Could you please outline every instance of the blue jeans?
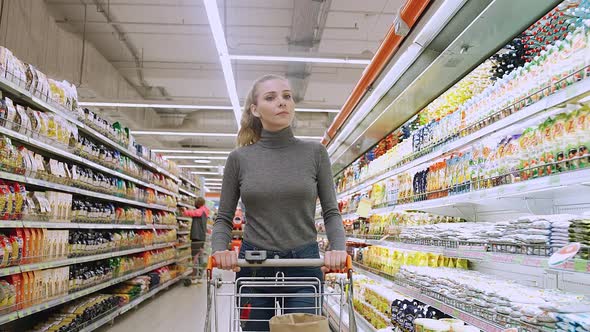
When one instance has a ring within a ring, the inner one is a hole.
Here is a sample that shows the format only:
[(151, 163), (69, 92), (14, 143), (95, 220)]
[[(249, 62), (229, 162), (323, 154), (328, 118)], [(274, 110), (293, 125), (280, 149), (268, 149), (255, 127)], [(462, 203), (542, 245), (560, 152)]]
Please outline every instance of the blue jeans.
[[(275, 298), (271, 296), (274, 293), (288, 293), (296, 294), (321, 292), (321, 289), (315, 289), (309, 286), (305, 286), (282, 288), (276, 288), (250, 287), (244, 286), (242, 289), (242, 294), (269, 294), (268, 296), (260, 297), (242, 297), (239, 305), (243, 308), (251, 305), (251, 310), (249, 316), (243, 327), (243, 331), (269, 331), (269, 326), (268, 321), (275, 315)], [(274, 278), (278, 273), (282, 272), (285, 277), (306, 277), (316, 278), (323, 283), (323, 273), (319, 267), (311, 268), (299, 268), (243, 268), (237, 274), (236, 278), (257, 277), (270, 277)], [(243, 241), (239, 255), (239, 258), (245, 258), (245, 251), (254, 251), (263, 250), (267, 252), (267, 259), (277, 258), (286, 259), (309, 258), (320, 258), (318, 245), (314, 242), (286, 252), (270, 251), (259, 248)], [(319, 300), (314, 297), (286, 297), (278, 300), (285, 314), (292, 313), (309, 313), (314, 314), (318, 313), (314, 307), (318, 306)]]

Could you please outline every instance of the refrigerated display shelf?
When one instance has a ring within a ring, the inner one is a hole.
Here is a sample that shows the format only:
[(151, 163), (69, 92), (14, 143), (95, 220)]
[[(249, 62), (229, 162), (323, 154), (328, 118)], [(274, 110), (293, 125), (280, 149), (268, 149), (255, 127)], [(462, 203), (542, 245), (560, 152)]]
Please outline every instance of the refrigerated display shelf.
[[(349, 314), (347, 311), (348, 306), (346, 305), (342, 308), (341, 317), (338, 313), (340, 312), (338, 306), (339, 306), (338, 302), (337, 302), (329, 298), (323, 302), (323, 306), (324, 312), (328, 313), (329, 323), (334, 331), (350, 332), (349, 321)], [(355, 316), (357, 328), (356, 332), (376, 332), (378, 331), (359, 314), (355, 311)], [(341, 320), (341, 324), (342, 330), (339, 329), (339, 322), (335, 319)]]
[(192, 220), (193, 219), (189, 217), (177, 216), (176, 218), (177, 220), (191, 222)]
[(186, 235), (190, 234), (190, 231), (181, 231), (177, 232), (177, 235)]
[(394, 276), (361, 264), (354, 262), (355, 272), (363, 274), (401, 293), (433, 307), (448, 315), (463, 321), (487, 332), (500, 332), (512, 327), (524, 332), (549, 332), (549, 329), (531, 325), (514, 319), (508, 316), (487, 310), (483, 308), (454, 299), (442, 295), (420, 287), (408, 280), (403, 280)]
[[(406, 159), (395, 166), (382, 173), (363, 180), (361, 184), (356, 184), (338, 194), (338, 199), (369, 188), (372, 185), (383, 180), (405, 172), (419, 165), (438, 159), (443, 155), (449, 152), (459, 149), (468, 145), (474, 141), (503, 129), (511, 126), (519, 122), (543, 112), (548, 109), (578, 98), (582, 96), (590, 91), (590, 79), (585, 79), (542, 99), (535, 103), (498, 121), (468, 135), (457, 139), (453, 141), (445, 141), (428, 153), (408, 162), (404, 162)], [(424, 154), (421, 150), (418, 154)]]
[(196, 197), (198, 196), (193, 193), (181, 187), (179, 187), (179, 192), (180, 192), (189, 196), (193, 197), (194, 198), (198, 198)]
[(109, 281), (96, 285), (92, 287), (59, 297), (55, 299), (20, 310), (0, 317), (0, 325), (37, 313), (84, 296), (133, 278), (159, 268), (165, 266), (175, 263), (174, 259), (158, 263), (150, 266), (141, 270), (118, 277), (114, 278)]
[(26, 144), (61, 157), (71, 160), (94, 169), (101, 172), (118, 177), (122, 179), (130, 181), (147, 188), (150, 188), (158, 192), (166, 194), (174, 197), (178, 196), (178, 194), (157, 185), (151, 184), (113, 169), (104, 166), (77, 155), (64, 150), (52, 145), (40, 141), (28, 136), (26, 136), (4, 127), (0, 127), (0, 134), (16, 139)]
[(141, 202), (119, 197), (87, 190), (65, 185), (55, 183), (43, 180), (32, 178), (17, 174), (0, 171), (0, 178), (8, 180), (37, 186), (60, 191), (87, 196), (90, 197), (132, 205), (142, 207), (170, 212), (175, 212), (175, 209), (160, 205)]
[(59, 259), (54, 261), (33, 263), (29, 264), (8, 267), (0, 269), (0, 277), (6, 276), (19, 273), (65, 266), (82, 263), (129, 255), (142, 252), (172, 247), (177, 243), (175, 242), (170, 242), (168, 243), (158, 244), (120, 251), (110, 252), (99, 254), (79, 257)]
[(140, 305), (144, 301), (153, 297), (161, 291), (166, 289), (184, 278), (192, 273), (192, 270), (188, 270), (183, 273), (177, 277), (158, 286), (147, 293), (131, 301), (127, 304), (118, 309), (106, 316), (96, 321), (91, 323), (77, 332), (90, 332), (95, 330), (108, 323), (115, 319), (115, 318), (124, 314), (130, 310)]
[(150, 161), (146, 160), (119, 144), (106, 137), (97, 131), (84, 124), (69, 113), (69, 111), (65, 110), (62, 106), (47, 102), (27, 90), (23, 85), (24, 82), (16, 83), (5, 77), (0, 77), (0, 90), (6, 91), (17, 96), (18, 98), (43, 110), (57, 114), (60, 116), (77, 125), (80, 130), (85, 133), (100, 141), (100, 142), (118, 150), (129, 157), (143, 165), (172, 179), (177, 182), (179, 181), (178, 177), (166, 170)]

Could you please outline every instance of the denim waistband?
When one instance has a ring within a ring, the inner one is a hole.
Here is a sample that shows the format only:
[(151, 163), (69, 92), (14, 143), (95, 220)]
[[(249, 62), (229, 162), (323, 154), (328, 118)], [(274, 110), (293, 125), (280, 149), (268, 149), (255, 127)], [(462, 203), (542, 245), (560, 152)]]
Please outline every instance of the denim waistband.
[(246, 251), (265, 251), (267, 254), (267, 258), (271, 259), (272, 258), (319, 258), (319, 248), (317, 242), (312, 242), (305, 244), (293, 249), (284, 251), (273, 250), (269, 250), (262, 248), (260, 248), (243, 240), (240, 251), (242, 254)]

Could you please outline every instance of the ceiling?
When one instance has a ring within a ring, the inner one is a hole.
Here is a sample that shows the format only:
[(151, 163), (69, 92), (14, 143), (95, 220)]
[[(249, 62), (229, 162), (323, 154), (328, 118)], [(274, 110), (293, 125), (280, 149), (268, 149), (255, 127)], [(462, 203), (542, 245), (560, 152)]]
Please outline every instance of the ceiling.
[[(81, 101), (128, 102), (231, 106), (219, 58), (203, 0), (152, 0), (45, 0), (57, 22), (62, 28), (80, 35), (95, 46), (137, 90), (144, 100), (106, 100), (83, 90), (79, 92)], [(230, 55), (312, 56), (371, 60), (405, 0), (218, 0), (217, 3)], [(272, 73), (289, 77), (299, 107), (336, 110), (341, 108), (367, 65), (232, 60), (232, 70), (236, 83), (236, 90), (242, 104), (253, 80), (265, 74)], [(98, 108), (107, 118), (122, 121), (133, 130), (223, 133), (235, 133), (238, 128), (232, 110), (158, 108), (155, 113), (138, 108), (111, 108)], [(214, 137), (135, 135), (138, 141), (153, 148), (166, 149), (231, 150), (235, 145), (235, 137)], [(296, 112), (295, 135), (321, 137), (335, 116), (335, 112)], [(223, 165), (224, 160), (219, 159), (207, 164), (216, 167), (210, 170), (202, 168), (194, 170), (218, 172), (217, 165)], [(192, 159), (176, 160), (178, 164), (195, 165)]]

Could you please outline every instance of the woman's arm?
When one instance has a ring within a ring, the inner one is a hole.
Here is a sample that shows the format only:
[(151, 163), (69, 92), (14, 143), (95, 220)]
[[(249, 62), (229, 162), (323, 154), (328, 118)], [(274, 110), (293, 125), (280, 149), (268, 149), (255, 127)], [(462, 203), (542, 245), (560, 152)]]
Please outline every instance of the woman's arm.
[(225, 165), (225, 167), (222, 184), (220, 203), (217, 216), (214, 224), (212, 236), (212, 251), (214, 252), (227, 250), (228, 245), (231, 239), (231, 234), (233, 226), (233, 218), (240, 195), (239, 174), (239, 164), (234, 151), (229, 155)]
[(331, 165), (328, 154), (324, 146), (320, 144), (318, 162), (317, 187), (321, 205), (326, 231), (332, 250), (345, 251), (345, 234), (341, 215), (338, 208), (332, 173), (331, 169)]

